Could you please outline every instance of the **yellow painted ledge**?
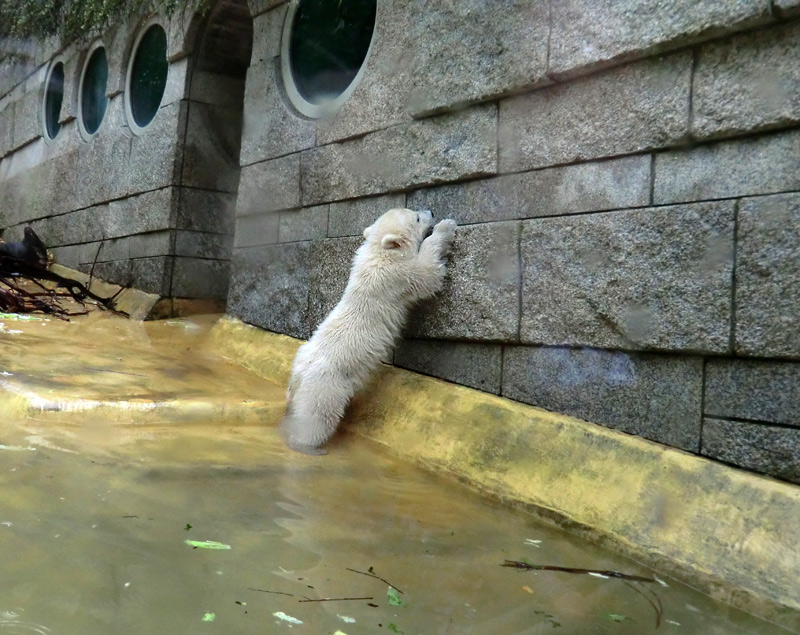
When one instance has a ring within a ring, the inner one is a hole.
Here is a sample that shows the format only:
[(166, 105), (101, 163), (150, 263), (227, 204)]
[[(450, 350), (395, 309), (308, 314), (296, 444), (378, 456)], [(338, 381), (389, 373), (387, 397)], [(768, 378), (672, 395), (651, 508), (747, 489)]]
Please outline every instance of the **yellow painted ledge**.
[[(800, 488), (750, 473), (596, 425), (397, 368), (384, 367), (369, 388), (354, 400), (343, 425), (390, 448), (393, 453), (451, 475), (475, 488), (538, 514), (543, 518), (670, 574), (715, 597), (793, 630), (800, 631)], [(285, 385), (299, 340), (261, 330), (235, 320), (223, 319), (212, 329), (212, 344), (217, 351), (270, 380)]]

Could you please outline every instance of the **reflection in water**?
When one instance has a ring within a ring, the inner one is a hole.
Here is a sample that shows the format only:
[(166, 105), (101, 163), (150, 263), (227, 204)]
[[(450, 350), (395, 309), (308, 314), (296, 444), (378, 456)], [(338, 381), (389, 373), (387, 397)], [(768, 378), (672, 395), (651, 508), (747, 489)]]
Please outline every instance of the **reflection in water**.
[(12, 610), (0, 611), (0, 629), (4, 635), (28, 635), (31, 633), (42, 635), (49, 635), (50, 629), (44, 626), (25, 622), (21, 620), (22, 609)]
[[(209, 353), (204, 346), (205, 328), (183, 328), (184, 323), (136, 324), (103, 315), (74, 323), (20, 324), (18, 334), (0, 333), (0, 372), (19, 389), (62, 404), (95, 400), (104, 406), (37, 411), (16, 392), (0, 397), (0, 562), (6, 583), (0, 587), (0, 607), (25, 607), (0, 615), (2, 632), (121, 633), (275, 633), (286, 632), (367, 634), (384, 633), (467, 635), (489, 633), (636, 634), (656, 632), (652, 607), (620, 581), (544, 571), (516, 571), (500, 566), (506, 559), (651, 576), (651, 571), (465, 490), (459, 485), (390, 458), (361, 438), (341, 436), (323, 460), (286, 451), (275, 429), (283, 404), (283, 387), (272, 385)], [(720, 634), (783, 632), (672, 582), (657, 591), (665, 615), (660, 632)], [(158, 408), (121, 409), (120, 402), (160, 404)], [(230, 545), (230, 550), (195, 547), (208, 541)], [(388, 584), (403, 592), (393, 599)], [(356, 600), (318, 601), (327, 598), (365, 598)]]

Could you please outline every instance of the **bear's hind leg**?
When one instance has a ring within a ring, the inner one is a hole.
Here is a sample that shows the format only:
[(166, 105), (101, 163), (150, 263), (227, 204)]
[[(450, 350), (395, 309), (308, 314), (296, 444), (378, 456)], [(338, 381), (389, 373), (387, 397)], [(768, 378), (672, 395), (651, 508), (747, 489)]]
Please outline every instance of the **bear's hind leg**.
[(286, 444), (292, 449), (303, 453), (315, 455), (328, 453), (321, 448), (333, 435), (343, 414), (350, 397), (350, 392), (330, 382), (324, 387), (315, 388), (313, 381), (305, 380), (292, 398), (291, 413), (284, 417), (281, 427)]

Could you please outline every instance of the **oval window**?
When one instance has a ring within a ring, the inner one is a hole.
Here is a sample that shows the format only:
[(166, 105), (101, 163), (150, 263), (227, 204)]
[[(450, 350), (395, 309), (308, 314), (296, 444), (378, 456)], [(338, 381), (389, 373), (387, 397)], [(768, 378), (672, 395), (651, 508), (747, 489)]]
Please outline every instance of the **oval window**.
[(60, 130), (60, 116), (64, 92), (64, 67), (62, 62), (58, 62), (52, 66), (46, 83), (44, 107), (44, 124), (45, 134), (48, 139), (54, 139)]
[(89, 56), (82, 75), (81, 84), (79, 109), (81, 116), (80, 122), (84, 133), (90, 136), (96, 132), (102, 123), (108, 102), (107, 91), (108, 68), (106, 52), (104, 47), (98, 46)]
[(284, 80), (290, 99), (300, 112), (312, 117), (319, 117), (334, 109), (348, 98), (358, 82), (371, 45), (376, 19), (377, 0), (300, 0), (291, 6), (287, 16), (287, 26), (284, 30), (282, 65)]
[(159, 24), (153, 24), (143, 34), (138, 41), (129, 70), (127, 82), (127, 104), (134, 124), (139, 128), (143, 128), (151, 122), (159, 108), (166, 84), (168, 69), (168, 64), (166, 56), (167, 48), (167, 40), (165, 31)]

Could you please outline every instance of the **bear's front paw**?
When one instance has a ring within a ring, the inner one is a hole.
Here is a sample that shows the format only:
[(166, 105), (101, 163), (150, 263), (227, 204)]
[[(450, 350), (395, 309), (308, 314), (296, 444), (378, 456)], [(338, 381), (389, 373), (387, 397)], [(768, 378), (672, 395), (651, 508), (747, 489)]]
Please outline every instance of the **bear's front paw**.
[(452, 241), (457, 225), (455, 221), (451, 219), (446, 219), (441, 221), (434, 226), (433, 233), (441, 236), (441, 237)]

